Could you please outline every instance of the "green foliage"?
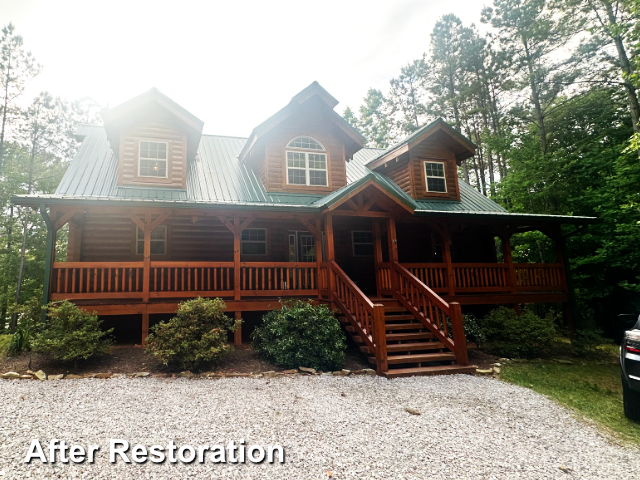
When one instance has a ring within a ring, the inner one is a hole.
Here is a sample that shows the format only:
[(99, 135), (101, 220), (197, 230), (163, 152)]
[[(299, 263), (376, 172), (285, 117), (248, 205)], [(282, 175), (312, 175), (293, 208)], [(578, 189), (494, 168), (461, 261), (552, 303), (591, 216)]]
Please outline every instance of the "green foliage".
[(571, 341), (572, 351), (574, 355), (582, 357), (592, 357), (601, 356), (606, 353), (599, 348), (603, 345), (607, 345), (612, 343), (612, 340), (603, 337), (603, 331), (598, 329), (594, 330), (577, 330), (576, 334), (576, 338)]
[(6, 335), (0, 335), (0, 357), (7, 355), (7, 351), (10, 344), (12, 340), (13, 336), (8, 334)]
[(41, 300), (41, 295), (34, 295), (29, 301), (22, 305), (14, 305), (9, 311), (9, 313), (18, 315), (17, 324), (17, 328), (11, 337), (11, 341), (6, 352), (10, 356), (16, 356), (23, 352), (31, 349), (31, 342), (40, 321), (42, 309)]
[(469, 342), (474, 342), (479, 348), (485, 343), (487, 339), (485, 333), (480, 324), (478, 320), (474, 315), (470, 314), (463, 314), (463, 326), (465, 335), (465, 339)]
[(86, 360), (91, 356), (108, 353), (112, 342), (109, 335), (114, 330), (101, 331), (100, 326), (101, 322), (95, 312), (91, 313), (84, 311), (68, 301), (64, 301), (60, 303), (53, 303), (49, 305), (47, 321), (34, 337), (32, 341), (32, 349), (37, 352), (51, 355), (56, 359), (66, 361)]
[(263, 318), (263, 324), (254, 330), (252, 336), (253, 346), (263, 357), (281, 367), (287, 368), (308, 367), (320, 370), (336, 370), (342, 368), (345, 360), (346, 340), (338, 321), (326, 304), (314, 305), (310, 302), (297, 300), (288, 302), (282, 302), (282, 310), (274, 310), (266, 314)]
[(551, 346), (555, 333), (554, 321), (551, 315), (542, 318), (529, 310), (525, 310), (519, 315), (511, 308), (501, 306), (491, 311), (483, 320), (482, 329), (486, 337), (486, 346), (489, 351), (502, 357), (517, 358), (531, 358), (539, 355)]
[(147, 351), (161, 360), (164, 364), (192, 370), (214, 363), (233, 348), (227, 342), (228, 332), (233, 332), (240, 324), (240, 320), (234, 320), (224, 314), (225, 304), (221, 299), (207, 299), (200, 297), (180, 303), (176, 316), (166, 322), (161, 322), (153, 327), (147, 341)]

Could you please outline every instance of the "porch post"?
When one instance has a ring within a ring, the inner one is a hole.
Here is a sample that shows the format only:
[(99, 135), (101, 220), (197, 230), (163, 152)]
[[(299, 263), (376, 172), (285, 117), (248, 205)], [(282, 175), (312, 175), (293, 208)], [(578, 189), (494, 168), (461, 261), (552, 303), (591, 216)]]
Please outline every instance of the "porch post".
[[(144, 245), (143, 268), (143, 302), (149, 302), (150, 280), (150, 266), (151, 244), (151, 214), (145, 214), (144, 233)], [(144, 325), (145, 314), (143, 314), (143, 341), (146, 340), (146, 335), (148, 335), (148, 314), (146, 318), (147, 326), (146, 334)]]
[[(45, 267), (43, 289), (42, 306), (46, 307), (49, 302), (51, 276), (53, 263), (55, 259), (55, 238), (56, 238), (54, 225), (46, 210), (46, 206), (42, 203), (39, 207), (40, 213), (43, 218), (47, 228), (47, 232), (45, 256)], [(41, 322), (45, 323), (47, 314), (46, 308), (41, 311)]]
[[(333, 229), (332, 216), (331, 214), (327, 214), (325, 218), (325, 233), (327, 244), (327, 263), (335, 261), (334, 242), (334, 233)], [(332, 302), (334, 295), (334, 287), (335, 281), (332, 269), (329, 264), (327, 270), (328, 278), (329, 298)]]
[(556, 263), (562, 263), (563, 267), (562, 287), (568, 293), (569, 301), (563, 303), (563, 312), (572, 338), (575, 337), (576, 331), (576, 319), (573, 314), (577, 311), (577, 306), (575, 296), (575, 291), (573, 287), (572, 282), (569, 259), (566, 253), (566, 238), (562, 235), (562, 231), (560, 229), (554, 237), (556, 248)]
[(141, 345), (143, 346), (146, 344), (149, 333), (149, 315), (146, 311), (142, 313), (142, 328)]
[(240, 260), (241, 232), (240, 219), (238, 216), (234, 216), (234, 231), (233, 229), (234, 237), (234, 300), (241, 300), (240, 278), (241, 280), (240, 264)]
[(442, 225), (443, 249), (443, 259), (445, 263), (447, 271), (447, 278), (448, 296), (455, 296), (455, 278), (452, 261), (451, 248), (451, 234), (448, 225)]
[(500, 237), (502, 245), (504, 261), (508, 269), (509, 281), (510, 293), (514, 295), (517, 291), (517, 284), (514, 266), (513, 264), (512, 253), (510, 242), (511, 234), (505, 234)]
[(390, 216), (387, 221), (387, 227), (389, 250), (389, 255), (391, 279), (392, 289), (397, 292), (399, 288), (398, 284), (398, 280), (397, 276), (395, 272), (395, 265), (398, 261), (398, 254), (397, 239), (395, 219)]
[(381, 295), (381, 284), (380, 265), (382, 262), (382, 249), (381, 240), (380, 225), (378, 221), (374, 219), (373, 222), (374, 248), (374, 256), (375, 272), (376, 284), (377, 296), (380, 297)]
[(318, 299), (322, 299), (321, 292), (321, 288), (326, 287), (325, 285), (321, 285), (320, 281), (321, 275), (320, 276), (323, 259), (322, 250), (322, 238), (321, 221), (318, 217), (315, 222), (315, 227), (314, 244), (317, 267), (317, 276), (316, 287), (318, 291)]

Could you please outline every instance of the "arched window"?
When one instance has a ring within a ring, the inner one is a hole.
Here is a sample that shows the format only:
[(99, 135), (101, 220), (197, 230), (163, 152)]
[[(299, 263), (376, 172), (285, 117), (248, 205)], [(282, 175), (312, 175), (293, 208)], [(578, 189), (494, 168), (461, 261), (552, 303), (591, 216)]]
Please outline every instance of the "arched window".
[(316, 140), (307, 136), (299, 136), (290, 141), (287, 145), (286, 155), (287, 165), (287, 184), (292, 185), (323, 186), (328, 186), (327, 157), (324, 147)]

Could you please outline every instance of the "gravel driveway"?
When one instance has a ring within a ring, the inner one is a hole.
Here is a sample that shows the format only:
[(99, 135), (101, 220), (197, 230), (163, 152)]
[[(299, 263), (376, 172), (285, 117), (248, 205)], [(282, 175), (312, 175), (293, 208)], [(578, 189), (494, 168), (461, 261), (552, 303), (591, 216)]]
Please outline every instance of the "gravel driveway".
[[(614, 444), (568, 411), (532, 391), (490, 379), (460, 375), (389, 380), (376, 377), (333, 377), (325, 376), (259, 379), (186, 380), (134, 379), (47, 381), (0, 381), (0, 478), (238, 478), (327, 479), (330, 473), (336, 479), (406, 479), (449, 478), (454, 479), (639, 478), (640, 454), (639, 450)], [(123, 438), (134, 444), (166, 445), (172, 440), (179, 445), (225, 444), (230, 440), (244, 439), (248, 445), (284, 445), (286, 454), (285, 464), (168, 464), (110, 464), (108, 451), (110, 438)], [(95, 464), (44, 466), (38, 459), (29, 465), (22, 462), (33, 438), (40, 438), (46, 453), (50, 438), (64, 439), (68, 444), (101, 445)], [(422, 415), (408, 414), (404, 408), (417, 409)]]

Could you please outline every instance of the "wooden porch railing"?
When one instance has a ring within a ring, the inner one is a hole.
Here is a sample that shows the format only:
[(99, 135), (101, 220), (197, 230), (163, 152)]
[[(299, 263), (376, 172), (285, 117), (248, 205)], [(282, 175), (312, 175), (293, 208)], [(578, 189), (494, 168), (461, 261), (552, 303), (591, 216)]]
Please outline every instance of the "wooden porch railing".
[(542, 264), (538, 263), (532, 264), (514, 264), (517, 289), (523, 291), (547, 291), (551, 290), (566, 291), (566, 279), (564, 273), (564, 269), (562, 264)]
[[(398, 290), (393, 293), (397, 300), (406, 308), (448, 348), (455, 354), (457, 363), (464, 366), (469, 365), (462, 320), (462, 314), (460, 305), (454, 302), (450, 303), (446, 302), (408, 270), (397, 262), (392, 262), (393, 273), (398, 276)], [(449, 335), (451, 327), (452, 340)]]
[(241, 293), (245, 296), (310, 295), (316, 295), (318, 290), (317, 268), (318, 264), (314, 262), (295, 263), (287, 262), (277, 262), (273, 263), (261, 262), (241, 262)]
[(51, 285), (51, 300), (97, 298), (141, 298), (143, 288), (143, 262), (56, 262), (53, 265)]
[(232, 296), (234, 291), (234, 262), (159, 262), (153, 261), (150, 265), (150, 298), (168, 297), (173, 298), (185, 298), (199, 296)]
[(332, 285), (331, 298), (357, 332), (376, 357), (378, 374), (388, 370), (384, 305), (374, 304), (370, 300), (343, 271), (335, 261), (328, 261), (328, 268), (331, 276), (330, 283)]
[[(454, 263), (452, 267), (454, 279), (454, 293), (477, 293), (502, 292), (508, 293), (511, 289), (508, 265), (501, 263)], [(555, 291), (566, 292), (566, 283), (562, 264), (537, 264), (521, 263), (514, 265), (516, 284), (513, 289), (518, 292)], [(445, 263), (408, 263), (401, 265), (430, 289), (439, 294), (448, 294), (448, 286), (447, 269)], [(376, 272), (379, 288), (382, 294), (392, 294), (392, 287), (390, 273), (390, 263), (380, 263)]]

